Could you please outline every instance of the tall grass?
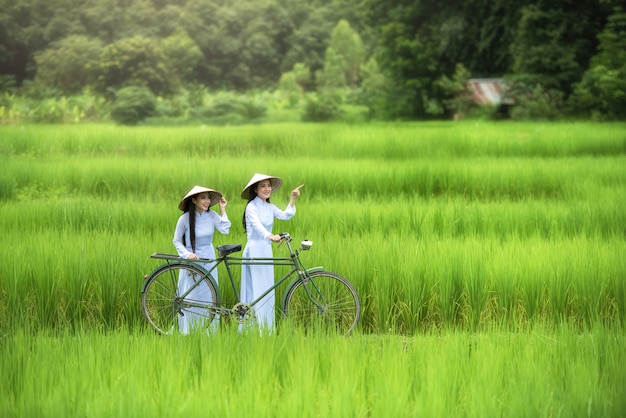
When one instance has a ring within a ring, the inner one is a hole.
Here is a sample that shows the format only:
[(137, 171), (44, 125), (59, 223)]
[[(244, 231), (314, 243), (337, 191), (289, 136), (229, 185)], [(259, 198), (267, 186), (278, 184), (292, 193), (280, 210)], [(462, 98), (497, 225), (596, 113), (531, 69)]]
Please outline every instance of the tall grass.
[(28, 416), (49, 417), (57, 416), (126, 417), (219, 416), (377, 417), (454, 416), (458, 417), (521, 416), (545, 417), (562, 416), (618, 417), (624, 410), (623, 388), (626, 383), (626, 342), (622, 336), (597, 325), (582, 334), (566, 326), (547, 331), (539, 325), (523, 333), (496, 333), (480, 334), (449, 332), (442, 335), (428, 333), (408, 339), (386, 336), (357, 335), (350, 339), (305, 335), (287, 328), (271, 338), (260, 337), (258, 333), (240, 334), (234, 329), (225, 330), (219, 337), (208, 338), (202, 333), (164, 338), (141, 332), (86, 333), (82, 331), (52, 335), (40, 332), (35, 339), (20, 331), (10, 340), (0, 339), (0, 367), (3, 389), (0, 393), (0, 415), (8, 417)]
[(133, 128), (103, 125), (83, 126), (1, 126), (0, 219), (7, 262), (0, 265), (0, 329), (105, 328), (144, 326), (138, 302), (142, 277), (157, 266), (148, 256), (153, 252), (174, 252), (171, 242), (179, 198), (195, 183), (219, 188), (229, 201), (227, 209), (233, 225), (230, 236), (216, 235), (215, 244), (246, 243), (240, 222), (245, 203), (238, 195), (254, 171), (282, 176), (286, 184), (271, 200), (285, 206), (290, 188), (305, 183), (295, 219), (276, 223), (275, 230), (289, 230), (296, 239), (312, 239), (315, 245), (304, 261), (344, 274), (357, 286), (364, 303), (363, 331), (412, 333), (448, 327), (476, 330), (498, 326), (517, 331), (537, 322), (553, 327), (564, 321), (581, 328), (597, 322), (623, 327), (626, 298), (625, 230), (626, 220), (626, 141), (623, 124), (525, 124), (429, 123), (425, 124), (321, 125), (282, 125), (253, 127)]
[[(455, 325), (474, 328), (488, 325), (494, 321), (516, 327), (535, 319), (558, 323), (562, 318), (583, 325), (600, 320), (610, 323), (622, 323), (626, 297), (623, 283), (625, 243), (618, 230), (610, 229), (612, 215), (619, 213), (615, 207), (606, 207), (607, 228), (595, 229), (587, 217), (581, 217), (576, 228), (570, 225), (569, 209), (544, 210), (539, 217), (525, 205), (507, 204), (502, 208), (489, 209), (482, 203), (465, 208), (470, 227), (460, 227), (454, 206), (417, 215), (409, 208), (394, 210), (394, 216), (382, 216), (388, 210), (383, 203), (371, 203), (357, 215), (360, 205), (308, 203), (305, 211), (303, 199), (296, 219), (276, 224), (278, 229), (291, 231), (295, 237), (312, 239), (316, 245), (302, 257), (310, 265), (323, 265), (344, 275), (355, 283), (366, 303), (364, 327), (374, 332), (384, 330), (411, 332), (432, 326)], [(0, 319), (6, 328), (16, 324), (40, 327), (75, 325), (86, 323), (106, 326), (135, 325), (142, 322), (138, 303), (141, 278), (157, 265), (147, 257), (153, 252), (173, 252), (171, 222), (177, 215), (176, 209), (144, 200), (130, 204), (118, 201), (83, 207), (78, 199), (49, 204), (44, 212), (37, 206), (5, 208), (2, 221), (7, 248), (11, 248), (9, 262), (0, 266), (4, 291)], [(234, 224), (230, 236), (216, 235), (215, 244), (246, 242), (236, 212), (230, 211)], [(480, 218), (490, 217), (491, 210), (510, 214), (494, 224), (487, 222), (478, 227)], [(346, 214), (319, 222), (333, 212)]]
[[(252, 127), (134, 128), (103, 125), (59, 126), (0, 126), (0, 228), (4, 262), (0, 264), (0, 417), (47, 416), (214, 416), (383, 417), (446, 416), (621, 417), (626, 409), (626, 342), (624, 338), (626, 303), (626, 125), (581, 123), (535, 124), (469, 123), (375, 124), (363, 126), (290, 124)], [(144, 277), (159, 264), (148, 256), (154, 252), (175, 252), (172, 243), (178, 200), (196, 183), (223, 191), (232, 225), (230, 236), (215, 235), (214, 244), (246, 243), (240, 222), (245, 203), (238, 195), (254, 171), (281, 176), (285, 184), (271, 199), (284, 207), (292, 187), (305, 183), (294, 219), (275, 223), (275, 231), (288, 231), (297, 239), (311, 239), (315, 245), (301, 256), (308, 266), (321, 265), (353, 281), (365, 306), (362, 321), (352, 338), (302, 333), (283, 323), (276, 334), (241, 333), (227, 325), (217, 335), (155, 336), (140, 313), (140, 289)]]
[(264, 157), (271, 154), (277, 157), (310, 156), (321, 159), (352, 159), (405, 160), (417, 157), (491, 157), (556, 158), (594, 156), (599, 157), (624, 154), (623, 123), (509, 123), (497, 125), (477, 122), (450, 123), (446, 122), (428, 123), (388, 123), (361, 125), (305, 124), (291, 124), (227, 127), (200, 126), (196, 127), (125, 127), (113, 125), (82, 125), (69, 127), (61, 125), (18, 125), (2, 126), (2, 155), (34, 155), (49, 156), (55, 154), (89, 156), (177, 156)]

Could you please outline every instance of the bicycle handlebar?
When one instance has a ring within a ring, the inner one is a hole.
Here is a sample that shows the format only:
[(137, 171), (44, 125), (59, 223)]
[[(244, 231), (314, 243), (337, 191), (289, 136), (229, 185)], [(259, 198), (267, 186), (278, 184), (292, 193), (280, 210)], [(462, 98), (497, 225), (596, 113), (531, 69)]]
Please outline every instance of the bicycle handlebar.
[[(183, 258), (178, 255), (169, 254), (161, 253), (153, 253), (150, 258), (163, 259), (177, 259), (189, 261), (202, 262), (210, 262), (216, 260), (210, 259), (206, 259), (202, 258), (195, 260), (191, 260)], [(239, 251), (241, 247), (240, 243), (235, 245), (227, 245), (219, 247), (218, 246), (218, 250), (223, 251), (227, 251), (230, 253), (235, 251)], [(278, 234), (281, 238), (281, 243), (285, 241), (288, 245), (291, 253), (294, 253), (289, 244), (292, 240), (291, 235), (287, 232), (282, 232)], [(301, 243), (301, 250), (307, 250), (311, 248), (313, 242), (306, 240)]]
[[(292, 240), (292, 238), (288, 232), (283, 232), (279, 234), (278, 234), (281, 238), (281, 243), (286, 242), (290, 252), (292, 255), (294, 252), (290, 244)], [(300, 243), (301, 245), (300, 249), (304, 251), (305, 250), (309, 250), (311, 247), (313, 243), (309, 240), (305, 240)]]

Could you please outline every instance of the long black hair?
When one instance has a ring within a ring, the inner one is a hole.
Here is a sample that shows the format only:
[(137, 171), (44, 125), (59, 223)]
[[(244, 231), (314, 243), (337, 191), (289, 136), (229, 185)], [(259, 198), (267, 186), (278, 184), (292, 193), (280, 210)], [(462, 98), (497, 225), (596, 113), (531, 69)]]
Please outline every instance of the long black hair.
[[(256, 190), (258, 187), (259, 182), (256, 183), (250, 187), (249, 192), (247, 203), (244, 209), (242, 217), (242, 222), (244, 233), (248, 232), (247, 231), (246, 224), (246, 210), (247, 206), (250, 202), (256, 198), (257, 194), (256, 195)], [(270, 199), (265, 200), (269, 203)]]
[[(190, 239), (190, 243), (192, 248), (192, 252), (195, 253), (195, 233), (196, 215), (195, 206), (192, 201), (192, 197), (188, 199), (188, 201), (185, 210), (188, 214), (189, 219)], [(183, 234), (183, 245), (186, 245), (185, 241), (185, 237)]]

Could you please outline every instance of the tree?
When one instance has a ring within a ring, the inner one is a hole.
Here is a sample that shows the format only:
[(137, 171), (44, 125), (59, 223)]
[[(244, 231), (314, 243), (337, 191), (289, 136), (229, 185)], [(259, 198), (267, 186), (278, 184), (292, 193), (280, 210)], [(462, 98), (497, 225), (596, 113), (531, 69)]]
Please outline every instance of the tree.
[(302, 63), (295, 63), (292, 70), (294, 74), (296, 82), (297, 82), (303, 91), (309, 91), (313, 89), (314, 84), (312, 80), (311, 71), (309, 67)]
[(319, 92), (325, 95), (333, 95), (347, 86), (344, 68), (346, 67), (344, 58), (340, 55), (331, 47), (326, 50), (324, 66), (323, 69), (316, 72), (316, 79)]
[(467, 115), (470, 109), (474, 104), (472, 97), (472, 92), (468, 87), (468, 81), (471, 75), (470, 73), (463, 64), (457, 64), (453, 78), (451, 79), (444, 75), (435, 83), (441, 88), (447, 98), (443, 102), (445, 108), (452, 112), (457, 119)]
[(279, 91), (281, 95), (287, 102), (290, 107), (297, 105), (300, 101), (302, 97), (302, 90), (300, 86), (297, 82), (294, 72), (288, 72), (282, 74), (279, 83)]
[[(386, 94), (377, 96), (376, 102), (386, 96), (386, 114), (394, 118), (420, 118), (440, 115), (446, 98), (444, 90), (435, 82), (443, 77), (453, 79), (457, 62), (461, 64), (475, 77), (506, 77), (517, 82), (517, 88), (533, 96), (542, 85), (541, 102), (547, 97), (570, 97), (574, 83), (579, 83), (577, 98), (587, 106), (606, 106), (583, 98), (618, 92), (621, 72), (605, 63), (590, 64), (591, 57), (598, 52), (598, 36), (614, 6), (623, 5), (623, 0), (541, 0), (521, 1), (497, 0), (359, 0), (211, 0), (0, 0), (0, 76), (15, 81), (15, 89), (25, 88), (22, 83), (33, 79), (72, 92), (86, 78), (100, 92), (140, 82), (162, 94), (174, 90), (180, 76), (186, 84), (212, 88), (244, 90), (275, 87), (282, 73), (293, 71), (298, 63), (309, 73), (306, 77), (294, 76), (304, 91), (316, 91), (315, 73), (327, 85), (343, 85), (335, 71), (342, 66), (346, 85), (354, 90), (363, 81), (361, 70), (366, 57), (374, 56), (379, 76), (370, 78), (369, 93), (375, 80), (384, 80)], [(96, 64), (87, 65), (87, 76), (78, 73), (84, 59), (64, 40), (74, 36), (100, 41), (106, 50)], [(128, 39), (144, 39), (134, 44), (137, 50), (131, 53)], [(74, 64), (61, 59), (64, 54), (76, 58)], [(122, 45), (125, 54), (115, 53)], [(155, 54), (164, 54), (165, 58), (155, 58)]]
[(441, 56), (439, 61), (443, 75), (450, 77), (456, 70), (456, 63), (462, 63), (474, 77), (498, 77), (509, 72), (512, 61), (510, 47), (520, 16), (520, 2), (508, 0), (464, 0), (447, 4), (448, 11), (440, 24), (438, 32), (438, 43)]
[(171, 69), (180, 79), (190, 81), (194, 80), (196, 74), (204, 60), (204, 56), (192, 38), (185, 32), (180, 29), (162, 41), (162, 48)]
[(147, 87), (139, 86), (129, 86), (120, 89), (116, 92), (115, 99), (111, 115), (114, 120), (122, 124), (129, 125), (134, 125), (148, 117), (154, 114), (156, 106), (156, 99), (152, 93)]
[(90, 83), (87, 67), (98, 62), (103, 49), (102, 42), (96, 39), (90, 39), (85, 36), (73, 35), (55, 43), (49, 48), (34, 56), (37, 66), (36, 83), (42, 86), (57, 89), (66, 94), (71, 94), (79, 92)]
[(561, 7), (560, 2), (552, 2), (549, 8), (543, 8), (538, 5), (530, 5), (522, 8), (520, 18), (511, 47), (511, 54), (514, 58), (512, 64), (511, 73), (516, 75), (518, 82), (524, 82), (532, 90), (536, 84), (540, 84), (547, 90), (557, 90), (563, 92), (566, 96), (570, 94), (573, 83), (579, 79), (587, 66), (594, 41), (589, 30), (594, 27), (594, 17), (599, 14), (597, 2), (583, 1), (573, 5), (568, 2), (569, 7)]
[(162, 7), (157, 8), (155, 15), (157, 25), (156, 36), (161, 38), (170, 36), (178, 32), (186, 32), (187, 27), (186, 22), (186, 16), (182, 6), (174, 4), (166, 4)]
[(599, 51), (591, 60), (590, 67), (584, 74), (580, 83), (576, 85), (574, 94), (571, 100), (572, 105), (582, 113), (591, 113), (595, 119), (608, 119), (623, 120), (626, 116), (626, 14), (622, 8), (616, 8), (614, 12), (609, 18), (604, 30), (598, 35), (599, 45)]
[(383, 45), (376, 57), (384, 71), (393, 81), (395, 99), (388, 103), (392, 115), (401, 118), (420, 118), (428, 115), (429, 102), (435, 95), (433, 82), (438, 76), (437, 46), (429, 26), (425, 25), (416, 32), (413, 26), (403, 23), (392, 23), (382, 27), (381, 40)]
[(85, 0), (85, 4), (82, 7), (82, 14), (81, 18), (86, 27), (88, 36), (100, 39), (107, 45), (118, 40), (134, 36), (138, 32), (137, 27), (132, 21), (128, 20), (124, 9), (117, 0)]
[(446, 2), (445, 8), (438, 0), (365, 0), (368, 11), (367, 16), (369, 25), (377, 28), (377, 43), (374, 55), (383, 73), (391, 80), (393, 91), (388, 102), (388, 112), (395, 118), (422, 118), (431, 117), (433, 101), (440, 100), (433, 82), (443, 74), (454, 71), (453, 62), (449, 69), (446, 59), (442, 60), (443, 52), (439, 39), (441, 24), (459, 9), (457, 1)]
[(342, 19), (337, 24), (332, 31), (329, 44), (326, 54), (328, 56), (328, 50), (332, 49), (334, 54), (341, 58), (341, 69), (343, 73), (346, 84), (352, 88), (356, 88), (358, 81), (360, 66), (363, 64), (365, 57), (364, 47), (359, 34), (354, 31), (346, 20)]
[(287, 38), (293, 29), (287, 13), (276, 6), (275, 0), (268, 0), (261, 2), (257, 0), (242, 0), (235, 2), (217, 2), (210, 0), (189, 0), (185, 8), (186, 24), (189, 35), (193, 38), (205, 57), (203, 70), (197, 80), (211, 87), (242, 90), (275, 84), (280, 76), (282, 59), (288, 47)]
[(329, 41), (330, 35), (336, 21), (336, 17), (332, 9), (328, 6), (322, 6), (311, 11), (306, 19), (288, 38), (289, 44), (289, 48), (283, 58), (281, 68), (291, 68), (297, 63), (301, 63), (310, 69), (313, 74), (324, 67), (325, 54)]
[(98, 63), (88, 68), (94, 80), (94, 89), (103, 94), (108, 94), (109, 89), (118, 89), (129, 86), (144, 86), (150, 89), (153, 93), (166, 95), (172, 93), (179, 84), (179, 80), (169, 67), (166, 55), (155, 41), (141, 36), (121, 40), (106, 46)]
[(280, 93), (288, 102), (290, 106), (294, 106), (300, 102), (303, 97), (304, 92), (311, 89), (311, 78), (310, 69), (301, 63), (295, 63), (293, 69), (293, 70), (282, 74), (278, 85)]
[(42, 0), (0, 0), (0, 73), (15, 75), (17, 83), (21, 84), (23, 80), (33, 79), (36, 71), (36, 66), (34, 60), (34, 51), (46, 49), (45, 27), (47, 22), (53, 14), (54, 2), (50, 4)]
[(391, 81), (383, 74), (375, 58), (370, 58), (366, 64), (362, 65), (360, 72), (362, 81), (357, 100), (359, 104), (366, 106), (368, 109), (368, 117), (371, 119), (388, 119), (390, 116), (387, 105), (390, 100), (390, 95), (393, 90), (391, 85)]

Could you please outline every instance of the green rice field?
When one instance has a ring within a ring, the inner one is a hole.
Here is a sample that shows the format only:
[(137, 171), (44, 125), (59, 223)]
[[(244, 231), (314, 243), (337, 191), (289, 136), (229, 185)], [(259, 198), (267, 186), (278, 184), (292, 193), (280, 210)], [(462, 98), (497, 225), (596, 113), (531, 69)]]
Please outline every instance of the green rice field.
[[(465, 121), (350, 125), (283, 124), (239, 127), (122, 127), (110, 125), (44, 126), (0, 126), (0, 223), (4, 261), (0, 265), (0, 417), (220, 416), (293, 417), (623, 417), (626, 407), (626, 123), (496, 123)], [(290, 189), (304, 183), (294, 219), (275, 222), (274, 232), (288, 231), (296, 240), (310, 239), (315, 244), (301, 257), (308, 267), (323, 266), (348, 278), (359, 291), (364, 311), (356, 334), (346, 337), (311, 334), (285, 325), (273, 336), (242, 333), (226, 327), (215, 335), (157, 336), (141, 315), (140, 292), (144, 276), (160, 264), (149, 256), (154, 252), (175, 253), (172, 241), (180, 198), (195, 184), (219, 189), (228, 201), (227, 211), (233, 224), (229, 236), (216, 234), (214, 245), (246, 243), (241, 221), (245, 201), (238, 196), (254, 172), (283, 177), (284, 186), (272, 196), (272, 203), (285, 207)]]

